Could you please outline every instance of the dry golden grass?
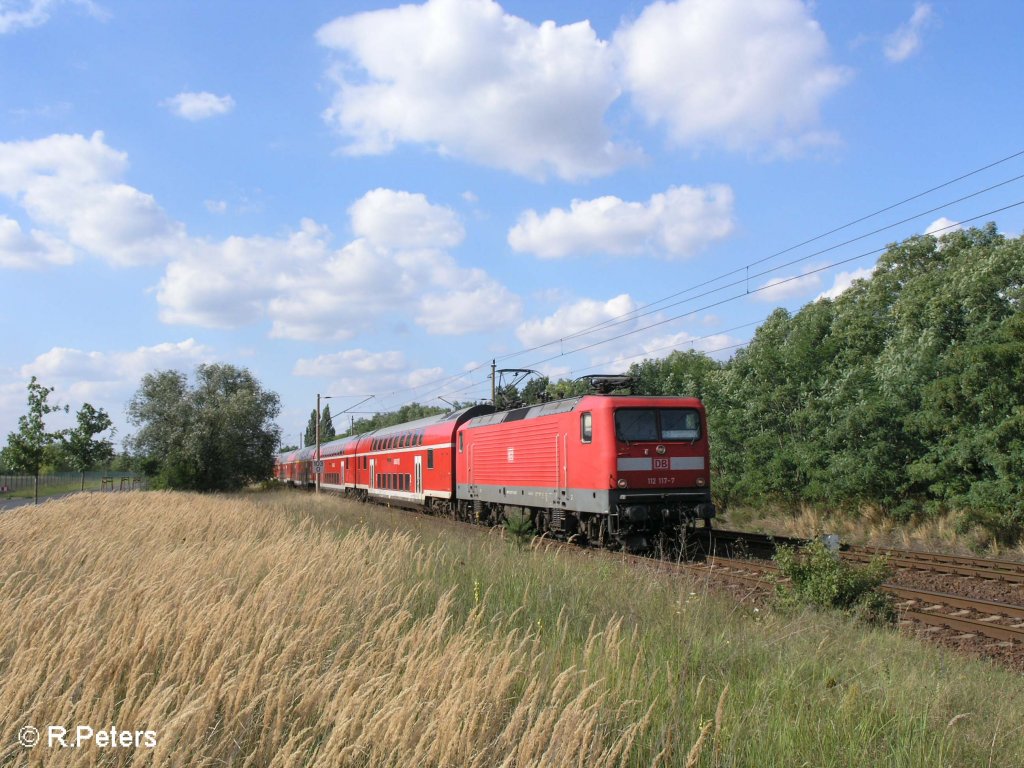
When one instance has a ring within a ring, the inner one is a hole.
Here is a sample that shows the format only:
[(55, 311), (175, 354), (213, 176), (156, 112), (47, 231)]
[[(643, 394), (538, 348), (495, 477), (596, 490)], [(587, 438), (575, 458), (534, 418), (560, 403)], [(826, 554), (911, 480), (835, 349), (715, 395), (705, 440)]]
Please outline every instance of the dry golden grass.
[(982, 530), (976, 529), (965, 532), (958, 530), (956, 515), (951, 514), (899, 523), (875, 507), (863, 506), (855, 513), (829, 514), (805, 503), (795, 511), (776, 509), (761, 511), (749, 509), (732, 509), (725, 519), (725, 526), (798, 537), (811, 537), (824, 533), (835, 533), (840, 535), (843, 541), (855, 544), (923, 549), (953, 553), (983, 553), (988, 556), (1024, 560), (1024, 542), (1014, 547), (1002, 546)]
[[(0, 515), (0, 765), (336, 766), (828, 766), (1011, 765), (1024, 753), (1024, 680), (1008, 671), (963, 659), (885, 632), (863, 630), (844, 617), (760, 611), (707, 594), (706, 585), (577, 554), (516, 547), (500, 533), (310, 494), (268, 493), (232, 497), (142, 493), (81, 496)], [(155, 730), (157, 748), (25, 749), (14, 742), (22, 725)]]
[[(543, 671), (539, 633), (516, 628), (509, 617), (485, 618), (486, 594), (461, 620), (453, 609), (452, 589), (430, 600), (420, 578), (432, 571), (434, 551), (417, 545), (413, 535), (356, 529), (342, 536), (308, 520), (299, 523), (244, 500), (170, 494), (98, 495), (91, 494), (0, 517), (0, 723), (4, 726), (0, 763), (75, 765), (101, 760), (127, 764), (176, 765), (616, 766), (631, 761), (638, 737), (648, 726), (652, 705), (617, 700), (608, 681), (593, 673), (621, 652), (621, 620), (591, 631), (579, 666)], [(25, 724), (157, 731), (155, 749), (23, 749), (8, 738)]]

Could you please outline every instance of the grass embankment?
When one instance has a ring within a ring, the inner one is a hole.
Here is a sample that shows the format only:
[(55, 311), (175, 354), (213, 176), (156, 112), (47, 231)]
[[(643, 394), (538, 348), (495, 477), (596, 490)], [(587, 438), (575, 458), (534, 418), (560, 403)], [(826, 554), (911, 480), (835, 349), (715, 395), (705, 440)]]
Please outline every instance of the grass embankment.
[[(0, 517), (0, 763), (82, 764), (104, 759), (156, 765), (536, 765), (867, 766), (1012, 765), (1024, 754), (1024, 680), (1010, 672), (927, 648), (887, 632), (863, 630), (840, 617), (765, 615), (707, 595), (699, 584), (643, 573), (613, 562), (514, 547), (497, 534), (438, 525), (409, 515), (296, 493), (225, 498), (151, 493), (81, 496)], [(23, 748), (14, 743), (19, 728), (26, 725), (156, 730), (157, 747), (119, 750)]]
[(807, 505), (801, 505), (796, 509), (770, 506), (762, 509), (742, 507), (732, 508), (719, 520), (720, 526), (732, 529), (798, 537), (813, 537), (823, 533), (839, 534), (843, 542), (851, 544), (908, 548), (1020, 560), (1024, 560), (1024, 540), (1013, 546), (1002, 545), (987, 532), (977, 526), (963, 531), (956, 513), (902, 522), (897, 521), (877, 508), (866, 505), (857, 511), (825, 512)]

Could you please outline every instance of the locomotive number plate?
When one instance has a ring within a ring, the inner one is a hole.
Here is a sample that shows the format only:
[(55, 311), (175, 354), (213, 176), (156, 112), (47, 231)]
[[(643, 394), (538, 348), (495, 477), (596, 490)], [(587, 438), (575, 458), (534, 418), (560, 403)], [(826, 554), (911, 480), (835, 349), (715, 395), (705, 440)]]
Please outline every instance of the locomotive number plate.
[(675, 485), (675, 477), (650, 477), (646, 479), (648, 485), (658, 486)]

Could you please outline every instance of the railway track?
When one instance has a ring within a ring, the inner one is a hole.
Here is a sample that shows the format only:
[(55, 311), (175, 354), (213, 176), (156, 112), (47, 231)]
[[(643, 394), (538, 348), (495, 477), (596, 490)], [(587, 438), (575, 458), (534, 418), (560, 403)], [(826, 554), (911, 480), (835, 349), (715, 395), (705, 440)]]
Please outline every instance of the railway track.
[(896, 567), (1016, 583), (1024, 583), (1024, 563), (1011, 561), (948, 555), (901, 549), (864, 547), (849, 547), (842, 550), (842, 556), (847, 559), (860, 562), (865, 562), (879, 555), (886, 556), (890, 564)]
[[(981, 636), (1001, 641), (1016, 641), (1024, 643), (1024, 606), (1002, 602), (985, 600), (926, 590), (910, 588), (886, 582), (881, 589), (899, 600), (897, 606), (902, 620), (959, 631), (966, 635)], [(772, 586), (779, 571), (775, 564), (734, 558), (709, 557), (703, 569), (718, 576), (751, 584), (761, 582), (766, 588)]]
[[(898, 548), (843, 545), (839, 549), (840, 557), (855, 562), (867, 562), (878, 556), (885, 556), (892, 567), (1024, 584), (1024, 563), (1014, 561), (943, 554)], [(714, 530), (702, 537), (700, 543), (708, 555), (722, 553), (730, 556), (743, 555), (772, 558), (778, 545), (799, 546), (807, 544), (808, 539), (724, 530)]]

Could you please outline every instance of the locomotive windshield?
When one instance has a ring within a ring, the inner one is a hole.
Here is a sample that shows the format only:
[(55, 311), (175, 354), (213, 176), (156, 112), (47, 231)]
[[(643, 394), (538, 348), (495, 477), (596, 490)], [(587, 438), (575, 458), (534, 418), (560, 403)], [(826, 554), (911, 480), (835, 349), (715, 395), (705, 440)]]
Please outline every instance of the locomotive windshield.
[(629, 442), (658, 441), (695, 441), (701, 436), (699, 412), (694, 409), (638, 409), (619, 409), (615, 411), (616, 436), (620, 441)]

